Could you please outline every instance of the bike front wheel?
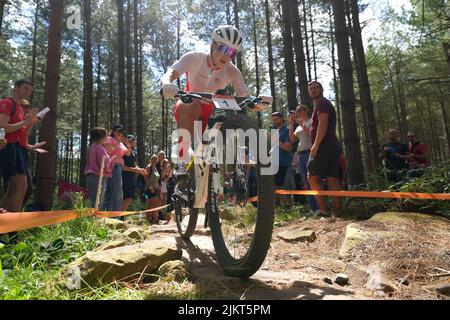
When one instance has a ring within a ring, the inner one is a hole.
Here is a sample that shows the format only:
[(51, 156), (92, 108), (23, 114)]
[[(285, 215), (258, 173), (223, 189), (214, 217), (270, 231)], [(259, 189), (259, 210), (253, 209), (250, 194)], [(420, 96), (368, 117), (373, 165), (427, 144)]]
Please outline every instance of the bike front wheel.
[[(218, 153), (222, 155), (220, 162), (211, 165), (208, 193), (207, 212), (217, 259), (227, 275), (246, 278), (254, 274), (261, 266), (269, 249), (272, 236), (274, 213), (274, 200), (273, 175), (262, 174), (261, 170), (264, 166), (260, 162), (258, 149), (262, 148), (261, 139), (258, 134), (258, 127), (255, 121), (246, 115), (239, 114), (231, 117), (222, 124), (219, 134), (223, 137), (223, 147)], [(249, 137), (242, 139), (243, 132), (256, 132), (256, 140)]]

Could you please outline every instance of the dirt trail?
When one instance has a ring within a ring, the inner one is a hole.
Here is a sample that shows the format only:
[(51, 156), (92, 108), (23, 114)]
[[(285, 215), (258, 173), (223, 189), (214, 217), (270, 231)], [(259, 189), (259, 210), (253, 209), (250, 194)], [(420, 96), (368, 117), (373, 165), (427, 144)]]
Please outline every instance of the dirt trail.
[[(312, 220), (301, 222), (301, 227), (309, 227), (317, 233), (317, 240), (311, 244), (305, 243), (288, 243), (278, 238), (278, 234), (288, 229), (299, 227), (298, 224), (275, 228), (271, 245), (268, 255), (261, 269), (249, 279), (244, 280), (225, 276), (215, 259), (215, 254), (209, 229), (203, 228), (202, 219), (199, 219), (197, 230), (189, 242), (179, 238), (174, 221), (167, 225), (150, 226), (151, 238), (149, 239), (163, 243), (175, 244), (183, 250), (183, 260), (191, 266), (192, 272), (198, 282), (202, 283), (209, 291), (204, 295), (213, 299), (227, 298), (232, 299), (322, 299), (326, 300), (339, 299), (370, 299), (371, 297), (365, 293), (363, 288), (351, 283), (346, 286), (341, 286), (335, 283), (329, 284), (324, 282), (325, 276), (334, 279), (336, 273), (342, 272), (346, 266), (337, 257), (345, 226), (352, 221), (344, 221), (329, 225), (326, 221)], [(327, 249), (318, 251), (319, 246)]]

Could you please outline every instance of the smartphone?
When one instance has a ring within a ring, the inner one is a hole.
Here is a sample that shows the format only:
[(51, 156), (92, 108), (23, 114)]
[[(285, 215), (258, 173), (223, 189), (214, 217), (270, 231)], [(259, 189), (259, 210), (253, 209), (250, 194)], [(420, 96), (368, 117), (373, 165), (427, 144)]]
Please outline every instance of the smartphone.
[(43, 119), (43, 118), (50, 110), (50, 108), (48, 107), (46, 107), (38, 113), (36, 115), (37, 118), (42, 119)]

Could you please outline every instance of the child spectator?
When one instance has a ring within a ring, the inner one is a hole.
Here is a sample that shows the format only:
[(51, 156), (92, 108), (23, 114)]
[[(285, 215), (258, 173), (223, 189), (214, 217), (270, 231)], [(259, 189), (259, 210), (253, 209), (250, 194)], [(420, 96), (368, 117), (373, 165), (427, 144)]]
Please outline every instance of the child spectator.
[[(100, 197), (99, 206), (100, 208), (102, 205), (106, 187), (107, 178), (112, 176), (112, 171), (115, 163), (114, 160), (116, 156), (110, 156), (104, 146), (107, 139), (107, 130), (100, 127), (92, 128), (90, 135), (92, 143), (88, 151), (88, 152), (84, 174), (86, 175), (86, 180), (91, 206), (94, 207), (96, 200), (100, 174), (102, 159), (105, 158), (105, 161), (102, 182), (101, 180), (102, 189)], [(108, 148), (112, 148), (109, 144)]]
[[(152, 155), (150, 159), (150, 164), (146, 167), (147, 175), (145, 179), (146, 185), (145, 183), (146, 188), (144, 193), (146, 200), (147, 204), (146, 208), (149, 209), (157, 208), (161, 205), (160, 194), (160, 186), (159, 182), (160, 176), (158, 171), (156, 165), (158, 161), (158, 157), (156, 155)], [(158, 211), (154, 211), (146, 214), (147, 220), (151, 223), (158, 224), (159, 220), (159, 216)]]

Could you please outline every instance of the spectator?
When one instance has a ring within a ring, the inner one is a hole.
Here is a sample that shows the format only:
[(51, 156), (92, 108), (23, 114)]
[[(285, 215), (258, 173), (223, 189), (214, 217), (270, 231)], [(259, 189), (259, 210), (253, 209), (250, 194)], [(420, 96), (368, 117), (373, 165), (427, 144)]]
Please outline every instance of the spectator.
[(158, 154), (158, 161), (156, 165), (157, 170), (160, 175), (160, 178), (162, 175), (162, 165), (165, 159), (166, 159), (166, 155), (164, 151), (160, 150)]
[(419, 141), (415, 133), (410, 131), (407, 136), (409, 141), (408, 147), (409, 155), (407, 159), (408, 164), (410, 170), (416, 170), (414, 176), (421, 175), (423, 172), (423, 168), (429, 164), (427, 159), (428, 155), (428, 148), (426, 144)]
[(173, 210), (172, 206), (173, 200), (172, 202), (172, 197), (175, 189), (175, 185), (176, 181), (174, 175), (174, 164), (170, 160), (167, 166), (168, 167), (167, 172), (168, 176), (167, 181), (167, 204), (171, 205), (167, 208), (167, 212), (171, 212)]
[(160, 178), (161, 192), (161, 206), (163, 206), (167, 204), (167, 195), (168, 191), (167, 187), (167, 183), (170, 169), (168, 167), (169, 163), (169, 159), (164, 159), (161, 165), (161, 174)]
[[(305, 190), (312, 190), (308, 180), (308, 172), (307, 168), (308, 162), (310, 155), (310, 151), (312, 146), (311, 137), (311, 120), (308, 116), (308, 109), (304, 106), (301, 105), (297, 107), (295, 114), (290, 115), (290, 123), (289, 132), (290, 138), (292, 142), (299, 141), (297, 149), (298, 165), (298, 169), (305, 188)], [(316, 212), (319, 208), (313, 196), (307, 196), (308, 201), (312, 210), (312, 211)], [(299, 124), (294, 130), (295, 123)]]
[(137, 185), (137, 181), (138, 175), (145, 175), (146, 173), (145, 169), (137, 167), (137, 153), (135, 149), (136, 140), (133, 135), (128, 135), (127, 138), (131, 151), (130, 150), (130, 155), (126, 155), (123, 157), (124, 161), (124, 165), (122, 175), (123, 201), (122, 210), (127, 211), (129, 206), (135, 197)]
[[(334, 107), (328, 99), (324, 98), (322, 85), (316, 81), (311, 81), (308, 86), (308, 90), (314, 104), (310, 132), (312, 146), (310, 152), (310, 157), (308, 163), (308, 176), (310, 184), (312, 190), (323, 190), (323, 186), (321, 183), (322, 176), (326, 178), (328, 190), (341, 190), (339, 178), (339, 160), (340, 152), (339, 143), (336, 134), (336, 112)], [(333, 222), (337, 216), (341, 214), (341, 202), (339, 197), (332, 197), (333, 210), (329, 222)], [(319, 214), (323, 214), (327, 215), (327, 208), (324, 196), (315, 196), (320, 210)]]
[(31, 96), (33, 89), (33, 83), (27, 80), (19, 80), (14, 83), (13, 96), (0, 100), (0, 127), (5, 129), (7, 144), (0, 151), (0, 167), (6, 186), (6, 191), (1, 206), (6, 210), (13, 212), (21, 211), (24, 199), (27, 189), (27, 175), (29, 171), (28, 156), (28, 143), (27, 136), (29, 127), (38, 121), (37, 115), (37, 109), (32, 108), (26, 116), (22, 107), (22, 100), (27, 99)]
[[(292, 143), (289, 138), (289, 129), (286, 125), (283, 116), (280, 112), (273, 112), (272, 115), (272, 123), (274, 128), (278, 130), (278, 134), (279, 146), (273, 152), (278, 152), (279, 156), (279, 167), (277, 172), (275, 176), (275, 189), (281, 189), (284, 185), (287, 174), (292, 162)], [(282, 205), (287, 205), (288, 199), (284, 196), (280, 196), (280, 198)]]
[(104, 157), (105, 159), (103, 177), (101, 183), (101, 192), (99, 202), (99, 208), (102, 207), (106, 187), (107, 179), (112, 176), (113, 168), (115, 164), (114, 158), (115, 160), (116, 155), (111, 156), (107, 153), (112, 153), (112, 147), (109, 143), (107, 146), (110, 150), (106, 150), (105, 146), (107, 139), (107, 131), (105, 128), (98, 127), (91, 129), (90, 135), (92, 143), (88, 151), (84, 173), (86, 176), (86, 182), (89, 193), (91, 207), (95, 207), (99, 182), (101, 166)]
[[(152, 155), (150, 159), (150, 163), (146, 169), (147, 174), (146, 177), (146, 187), (145, 196), (147, 203), (146, 209), (151, 209), (156, 208), (161, 205), (160, 196), (160, 186), (159, 182), (160, 176), (158, 171), (156, 165), (158, 161), (158, 157), (156, 155)], [(159, 218), (158, 211), (154, 211), (146, 214), (147, 220), (151, 223), (158, 224)]]
[[(292, 167), (293, 175), (294, 173), (295, 190), (301, 190), (304, 188), (304, 184), (302, 180), (301, 174), (299, 169), (298, 158), (298, 154), (296, 150), (293, 154)], [(305, 204), (307, 201), (305, 196), (301, 195), (294, 195), (293, 198), (294, 202), (300, 204)]]
[[(0, 139), (0, 150), (1, 150), (5, 148), (7, 144), (7, 140), (5, 139)], [(5, 209), (1, 208), (0, 209), (0, 213), (3, 213), (7, 212)]]
[(407, 167), (406, 161), (408, 158), (408, 148), (406, 144), (399, 142), (399, 137), (398, 133), (396, 129), (390, 129), (388, 132), (388, 142), (382, 145), (380, 154), (379, 155), (379, 159), (384, 160), (384, 164), (386, 169), (386, 177), (389, 182), (397, 182), (401, 181), (405, 174)]
[(250, 158), (250, 154), (249, 150), (246, 146), (245, 148), (245, 152), (244, 154), (246, 167), (245, 165), (245, 174), (246, 180), (248, 187), (248, 193), (249, 197), (252, 197), (257, 196), (257, 177), (256, 164), (254, 160)]
[(122, 125), (118, 124), (113, 127), (110, 137), (107, 138), (106, 144), (106, 148), (111, 151), (109, 152), (110, 156), (116, 156), (114, 159), (115, 163), (111, 178), (108, 178), (107, 183), (105, 197), (103, 205), (103, 210), (112, 211), (118, 211), (122, 209), (123, 198), (122, 177), (124, 162), (123, 156), (131, 154), (131, 148), (128, 143), (128, 140), (124, 138), (124, 129)]

